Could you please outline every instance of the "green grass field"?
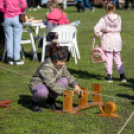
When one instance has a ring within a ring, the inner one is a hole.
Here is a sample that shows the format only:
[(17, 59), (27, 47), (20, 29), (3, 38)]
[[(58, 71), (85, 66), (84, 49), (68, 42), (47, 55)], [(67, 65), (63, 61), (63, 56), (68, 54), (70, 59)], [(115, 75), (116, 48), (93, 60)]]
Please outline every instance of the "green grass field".
[[(123, 43), (121, 54), (126, 76), (128, 81), (127, 83), (121, 83), (118, 81), (119, 77), (119, 74), (114, 64), (113, 69), (113, 77), (114, 81), (111, 85), (103, 80), (106, 75), (104, 64), (95, 64), (92, 62), (91, 55), (93, 36), (93, 29), (95, 25), (102, 16), (104, 16), (104, 11), (100, 8), (96, 8), (95, 12), (91, 13), (88, 8), (86, 13), (77, 13), (75, 8), (69, 7), (65, 10), (71, 23), (76, 20), (82, 21), (78, 28), (77, 38), (81, 56), (81, 58), (76, 66), (72, 57), (69, 63), (67, 63), (67, 66), (70, 71), (80, 83), (82, 87), (87, 87), (90, 92), (92, 91), (92, 83), (101, 83), (102, 87), (102, 94), (104, 95), (115, 96), (111, 98), (109, 97), (102, 97), (103, 102), (109, 101), (113, 101), (117, 104), (118, 108), (116, 113), (122, 117), (119, 119), (107, 118), (95, 116), (95, 114), (100, 113), (98, 107), (95, 107), (80, 111), (87, 114), (79, 116), (68, 114), (58, 114), (54, 113), (50, 110), (44, 108), (44, 101), (41, 102), (40, 105), (43, 111), (42, 113), (38, 113), (32, 112), (29, 108), (31, 101), (31, 95), (29, 87), (30, 78), (13, 73), (13, 72), (2, 69), (3, 68), (9, 69), (31, 77), (41, 62), (33, 62), (30, 54), (31, 48), (31, 44), (24, 45), (25, 53), (26, 55), (25, 64), (20, 66), (11, 66), (5, 63), (0, 62), (0, 101), (8, 100), (12, 100), (12, 108), (0, 108), (0, 134), (117, 134), (118, 132), (134, 110), (134, 103), (124, 100), (126, 99), (130, 99), (134, 100), (134, 62), (133, 58), (134, 54), (134, 11), (127, 11), (122, 9), (117, 11), (120, 15), (122, 19), (122, 28), (121, 35)], [(121, 134), (134, 134), (134, 116), (131, 120), (127, 125)], [(43, 19), (48, 9), (43, 8), (35, 12), (27, 12), (29, 16), (29, 13), (36, 18)], [(62, 106), (63, 101), (61, 96), (59, 96), (56, 101), (58, 106)], [(75, 105), (78, 105), (77, 95), (75, 95), (73, 100)], [(38, 53), (39, 61), (41, 56), (41, 49), (39, 49)], [(99, 38), (96, 38), (96, 44), (99, 44)], [(28, 33), (22, 36), (28, 38)], [(89, 97), (89, 101), (93, 101), (91, 97)], [(43, 35), (43, 29), (42, 32)]]

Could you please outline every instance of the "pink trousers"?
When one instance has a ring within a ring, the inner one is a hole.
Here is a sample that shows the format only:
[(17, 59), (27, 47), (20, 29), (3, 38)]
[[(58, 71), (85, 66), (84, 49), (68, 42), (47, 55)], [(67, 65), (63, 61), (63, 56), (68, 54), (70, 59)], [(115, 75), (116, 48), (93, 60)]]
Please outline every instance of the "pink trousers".
[(112, 52), (108, 51), (104, 51), (106, 58), (106, 64), (105, 62), (106, 70), (107, 74), (112, 75), (113, 71), (113, 58), (114, 60), (115, 65), (116, 63), (117, 70), (118, 70), (120, 74), (124, 74), (124, 70), (121, 59), (120, 54), (120, 52), (113, 52), (115, 51)]

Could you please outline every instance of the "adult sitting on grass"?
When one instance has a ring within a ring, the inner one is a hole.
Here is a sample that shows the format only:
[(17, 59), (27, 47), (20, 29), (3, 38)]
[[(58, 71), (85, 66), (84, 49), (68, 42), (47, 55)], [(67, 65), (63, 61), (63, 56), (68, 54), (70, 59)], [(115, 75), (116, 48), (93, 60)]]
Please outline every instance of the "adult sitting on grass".
[(50, 57), (46, 59), (45, 60), (38, 68), (32, 78), (30, 84), (31, 93), (33, 94), (32, 101), (31, 109), (34, 111), (41, 112), (41, 110), (38, 104), (38, 102), (44, 99), (48, 96), (47, 100), (45, 102), (46, 107), (50, 108), (51, 109), (57, 109), (57, 106), (55, 105), (55, 101), (58, 96), (58, 95), (62, 95), (64, 90), (66, 90), (66, 88), (68, 85), (68, 84), (75, 89), (78, 89), (78, 94), (82, 94), (79, 84), (66, 68), (65, 63), (68, 59), (69, 61), (69, 52), (67, 48), (68, 47), (61, 47), (56, 44), (58, 43), (54, 43), (50, 45)]

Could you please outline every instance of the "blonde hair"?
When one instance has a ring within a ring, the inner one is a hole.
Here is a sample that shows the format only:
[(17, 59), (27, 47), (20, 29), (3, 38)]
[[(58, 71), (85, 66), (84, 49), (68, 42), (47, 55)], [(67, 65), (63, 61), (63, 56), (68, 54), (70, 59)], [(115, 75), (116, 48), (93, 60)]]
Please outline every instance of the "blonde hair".
[(104, 6), (104, 8), (108, 13), (108, 11), (112, 11), (115, 7), (114, 1), (107, 1)]
[(56, 1), (57, 0), (52, 0), (51, 2), (50, 0), (49, 6), (50, 8), (50, 6), (55, 9), (56, 8), (57, 8), (62, 11), (62, 9), (61, 9)]

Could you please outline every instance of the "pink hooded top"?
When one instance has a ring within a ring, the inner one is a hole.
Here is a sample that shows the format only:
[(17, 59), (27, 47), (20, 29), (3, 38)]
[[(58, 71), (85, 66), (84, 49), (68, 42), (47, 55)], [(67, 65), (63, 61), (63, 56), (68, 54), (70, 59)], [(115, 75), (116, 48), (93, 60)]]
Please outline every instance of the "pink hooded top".
[(101, 18), (97, 24), (95, 25), (94, 30), (96, 36), (101, 37), (101, 46), (102, 50), (109, 51), (113, 52), (113, 51), (117, 52), (122, 50), (121, 49), (122, 43), (120, 34), (121, 30), (121, 19), (119, 15), (115, 14), (107, 14), (105, 17)]
[[(19, 15), (20, 14), (22, 14), (25, 10), (27, 6), (26, 0), (0, 0), (0, 11), (4, 13), (4, 17), (5, 19), (8, 18), (12, 18)], [(21, 3), (21, 8), (20, 6)]]
[(66, 18), (66, 16), (64, 12), (62, 12), (57, 8), (55, 9), (46, 16), (47, 19), (50, 23), (55, 24), (53, 23), (58, 23), (58, 25), (70, 24), (69, 23), (69, 22)]

